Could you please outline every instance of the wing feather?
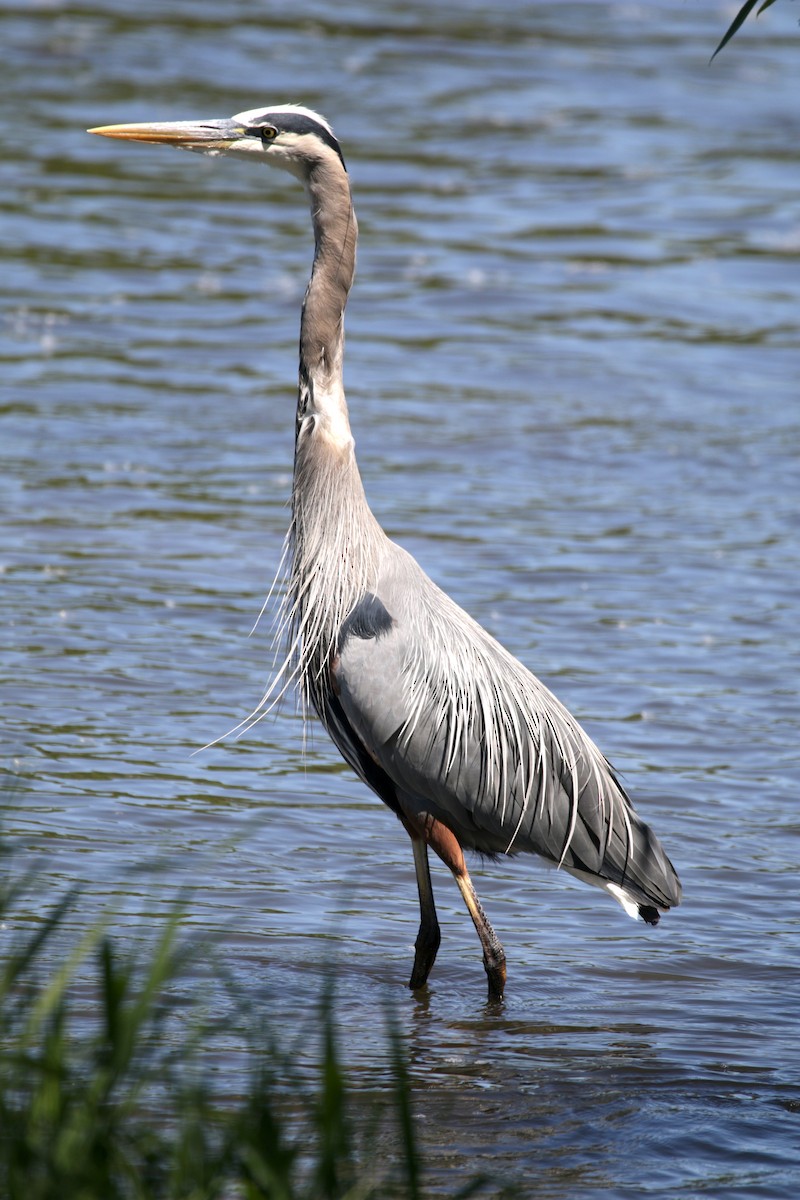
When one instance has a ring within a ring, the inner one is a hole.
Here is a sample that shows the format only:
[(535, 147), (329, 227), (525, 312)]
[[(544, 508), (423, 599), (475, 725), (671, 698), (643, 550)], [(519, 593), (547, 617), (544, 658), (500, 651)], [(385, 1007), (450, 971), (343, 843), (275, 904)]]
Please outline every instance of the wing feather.
[(429, 580), (409, 555), (395, 547), (399, 557), (343, 627), (332, 670), (334, 690), (355, 751), (332, 716), (325, 721), (346, 759), (374, 787), (363, 768), (363, 755), (417, 813), (430, 813), (449, 826), (465, 847), (486, 853), (533, 852), (573, 872), (622, 887), (639, 902), (664, 907), (677, 903), (680, 895), (676, 875), (653, 833), (638, 817), (609, 764), (575, 720), (544, 685)]

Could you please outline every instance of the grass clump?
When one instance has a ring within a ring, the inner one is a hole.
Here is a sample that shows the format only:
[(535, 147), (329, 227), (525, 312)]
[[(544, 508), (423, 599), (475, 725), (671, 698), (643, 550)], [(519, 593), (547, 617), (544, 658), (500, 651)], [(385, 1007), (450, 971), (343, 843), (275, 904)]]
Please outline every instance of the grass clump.
[[(387, 1030), (394, 1076), (393, 1091), (382, 1105), (348, 1090), (337, 1044), (332, 985), (324, 988), (318, 1020), (319, 1048), (312, 1072), (302, 1080), (267, 1032), (245, 1031), (247, 1045), (237, 1070), (238, 1092), (220, 1091), (208, 1055), (218, 1029), (192, 1008), (186, 997), (186, 969), (194, 954), (180, 934), (179, 911), (165, 918), (157, 938), (144, 950), (131, 950), (100, 926), (72, 945), (66, 926), (76, 896), (64, 896), (43, 920), (10, 936), (25, 884), (0, 890), (0, 925), (7, 940), (0, 959), (0, 1195), (6, 1200), (360, 1200), (399, 1198), (422, 1200), (422, 1171), (411, 1108), (411, 1093), (400, 1036), (390, 1020)], [(478, 1182), (458, 1194), (472, 1195)]]

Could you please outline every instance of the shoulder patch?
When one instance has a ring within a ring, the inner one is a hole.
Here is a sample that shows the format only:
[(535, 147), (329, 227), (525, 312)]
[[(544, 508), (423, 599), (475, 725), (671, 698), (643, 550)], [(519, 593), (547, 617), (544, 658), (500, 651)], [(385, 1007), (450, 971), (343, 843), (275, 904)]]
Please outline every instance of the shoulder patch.
[(344, 621), (340, 633), (339, 644), (340, 648), (349, 637), (355, 637), (362, 640), (376, 639), (390, 631), (394, 624), (393, 618), (378, 597), (369, 592), (359, 602)]

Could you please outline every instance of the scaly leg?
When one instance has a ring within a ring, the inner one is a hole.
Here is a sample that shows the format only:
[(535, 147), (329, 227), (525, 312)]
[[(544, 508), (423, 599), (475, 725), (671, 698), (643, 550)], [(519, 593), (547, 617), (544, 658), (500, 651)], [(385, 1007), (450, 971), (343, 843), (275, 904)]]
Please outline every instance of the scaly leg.
[[(506, 980), (506, 962), (503, 948), (483, 910), (466, 867), (462, 849), (456, 836), (441, 822), (429, 815), (421, 815), (413, 823), (406, 817), (404, 823), (412, 836), (420, 895), (420, 902), (423, 921), (420, 931), (421, 937), (424, 925), (430, 938), (430, 916), (426, 926), (426, 912), (423, 900), (423, 877), (430, 897), (430, 909), (436, 932), (436, 943), (427, 970), (432, 966), (439, 940), (438, 924), (436, 920), (427, 861), (427, 852), (417, 850), (419, 836), (432, 848), (452, 872), (463, 897), (480, 939), (488, 982), (488, 995), (490, 1000), (502, 999)], [(419, 957), (419, 949), (411, 982), (414, 987)], [(420, 863), (424, 864), (424, 876), (420, 871)]]
[(416, 835), (412, 835), (412, 843), (417, 883), (418, 887), (421, 921), (415, 945), (415, 959), (409, 986), (410, 990), (417, 990), (424, 986), (432, 969), (441, 940), (441, 935), (436, 912), (427, 853), (427, 843)]
[(479, 936), (483, 952), (483, 959), (488, 981), (488, 1000), (502, 999), (506, 980), (506, 963), (504, 950), (482, 907), (468, 872), (464, 866), (463, 873), (452, 871)]

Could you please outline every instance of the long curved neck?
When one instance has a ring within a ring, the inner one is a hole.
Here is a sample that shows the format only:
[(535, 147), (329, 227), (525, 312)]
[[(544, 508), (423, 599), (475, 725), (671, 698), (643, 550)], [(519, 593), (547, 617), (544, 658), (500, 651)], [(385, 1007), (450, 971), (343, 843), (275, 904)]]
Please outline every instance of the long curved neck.
[(352, 446), (343, 382), (344, 312), (354, 275), (357, 238), (357, 224), (351, 198), (348, 175), (338, 158), (332, 153), (314, 164), (304, 182), (310, 202), (315, 241), (314, 263), (303, 306), (301, 322), (298, 412), (298, 436), (305, 417), (313, 416), (334, 443)]
[(355, 457), (342, 381), (344, 310), (354, 274), (357, 231), (347, 174), (334, 154), (313, 167), (305, 181), (310, 199), (316, 250), (301, 320), (300, 367), (290, 539), (291, 559), (285, 608), (285, 624), (290, 633), (290, 650), (305, 701), (323, 713), (328, 661), (334, 653), (342, 623), (365, 592), (375, 587), (386, 538), (368, 506)]

